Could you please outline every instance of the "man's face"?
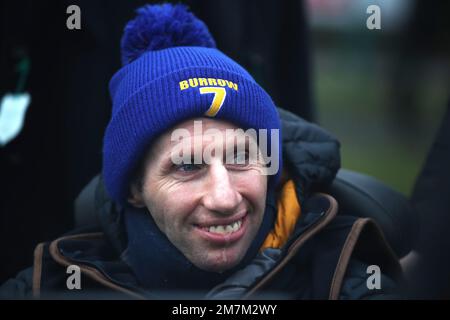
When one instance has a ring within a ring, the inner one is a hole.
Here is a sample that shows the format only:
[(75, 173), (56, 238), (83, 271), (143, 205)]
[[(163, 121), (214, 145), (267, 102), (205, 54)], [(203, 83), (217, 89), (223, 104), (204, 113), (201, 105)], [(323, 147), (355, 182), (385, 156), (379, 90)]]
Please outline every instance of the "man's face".
[[(229, 153), (241, 160), (249, 154), (237, 151), (239, 142), (233, 139), (225, 145), (224, 141), (218, 141), (204, 132), (210, 128), (215, 128), (225, 136), (225, 129), (238, 129), (233, 124), (224, 121), (201, 118), (203, 130), (200, 134), (194, 130), (194, 119), (184, 122), (159, 137), (152, 146), (144, 163), (144, 174), (141, 191), (133, 187), (131, 201), (135, 206), (147, 207), (158, 227), (179, 250), (198, 268), (209, 271), (221, 272), (236, 266), (244, 256), (257, 233), (261, 224), (265, 208), (267, 185), (267, 176), (262, 174), (264, 167), (261, 163), (229, 164)], [(193, 140), (200, 141), (192, 150), (193, 156), (215, 147), (224, 151), (213, 154), (207, 163), (193, 164), (175, 164), (171, 156), (180, 142), (194, 145)], [(186, 129), (191, 137), (172, 142), (171, 132), (176, 129)]]

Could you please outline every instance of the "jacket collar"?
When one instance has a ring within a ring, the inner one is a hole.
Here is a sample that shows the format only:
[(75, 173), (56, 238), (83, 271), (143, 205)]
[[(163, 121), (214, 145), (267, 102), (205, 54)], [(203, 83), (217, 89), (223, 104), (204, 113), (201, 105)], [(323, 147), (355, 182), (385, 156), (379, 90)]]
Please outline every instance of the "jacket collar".
[(303, 245), (314, 236), (326, 227), (335, 218), (338, 211), (338, 205), (336, 200), (329, 195), (323, 194), (315, 194), (305, 203), (306, 205), (307, 214), (303, 215), (296, 227), (293, 234), (287, 243), (282, 249), (283, 253), (278, 261), (277, 260), (271, 270), (262, 276), (243, 297), (245, 299), (249, 298), (262, 289), (271, 281), (298, 252)]
[[(156, 298), (154, 294), (140, 288), (137, 280), (129, 268), (118, 256), (107, 240), (104, 233), (88, 233), (62, 237), (52, 242), (49, 247), (52, 258), (59, 264), (66, 267), (72, 264), (78, 265), (82, 273), (86, 276), (109, 289), (122, 293), (134, 299)], [(282, 257), (270, 271), (259, 277), (245, 297), (248, 297), (260, 290), (292, 259), (305, 242), (315, 235), (333, 220), (337, 211), (337, 204), (333, 197), (323, 194), (316, 194), (305, 202), (305, 213), (301, 216), (291, 237), (283, 248), (284, 253)]]

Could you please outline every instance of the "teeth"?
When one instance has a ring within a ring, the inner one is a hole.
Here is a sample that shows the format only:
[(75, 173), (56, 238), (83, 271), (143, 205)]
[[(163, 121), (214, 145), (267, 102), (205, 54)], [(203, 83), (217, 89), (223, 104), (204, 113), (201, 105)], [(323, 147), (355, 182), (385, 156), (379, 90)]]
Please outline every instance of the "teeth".
[(208, 228), (208, 231), (212, 233), (225, 234), (227, 234), (232, 233), (237, 231), (241, 228), (242, 224), (242, 220), (240, 220), (238, 221), (233, 223), (229, 225), (221, 226), (223, 225), (216, 226), (212, 226)]

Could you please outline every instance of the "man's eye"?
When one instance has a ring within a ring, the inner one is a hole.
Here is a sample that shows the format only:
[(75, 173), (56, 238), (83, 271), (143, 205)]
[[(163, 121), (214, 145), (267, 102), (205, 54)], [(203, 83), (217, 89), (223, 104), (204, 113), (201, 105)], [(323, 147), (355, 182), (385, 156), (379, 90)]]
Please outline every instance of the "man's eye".
[(183, 164), (176, 166), (176, 168), (177, 171), (186, 172), (192, 172), (201, 169), (201, 167), (200, 165), (192, 164)]
[(249, 156), (248, 152), (240, 152), (235, 155), (234, 160), (235, 164), (242, 165), (247, 165), (249, 162)]

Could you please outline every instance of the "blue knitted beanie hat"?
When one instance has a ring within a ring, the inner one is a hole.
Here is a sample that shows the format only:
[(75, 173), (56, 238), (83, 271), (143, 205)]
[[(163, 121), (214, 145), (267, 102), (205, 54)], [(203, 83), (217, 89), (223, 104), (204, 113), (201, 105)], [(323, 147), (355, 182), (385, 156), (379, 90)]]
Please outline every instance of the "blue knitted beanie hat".
[[(129, 184), (134, 172), (142, 160), (151, 142), (162, 133), (181, 122), (196, 117), (210, 117), (229, 121), (242, 128), (265, 129), (280, 129), (280, 120), (276, 109), (270, 97), (255, 81), (246, 70), (216, 48), (215, 43), (205, 24), (188, 11), (184, 5), (161, 4), (163, 5), (147, 5), (137, 9), (137, 17), (128, 23), (125, 29), (121, 44), (123, 66), (111, 79), (109, 87), (113, 105), (111, 118), (105, 133), (103, 148), (103, 175), (106, 188), (112, 199), (121, 204), (125, 204), (129, 193)], [(280, 146), (278, 174), (270, 178), (269, 183), (274, 184), (281, 170), (281, 143)]]

